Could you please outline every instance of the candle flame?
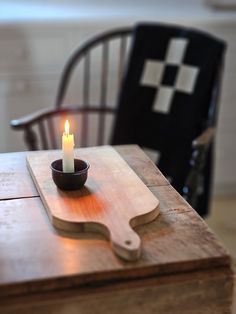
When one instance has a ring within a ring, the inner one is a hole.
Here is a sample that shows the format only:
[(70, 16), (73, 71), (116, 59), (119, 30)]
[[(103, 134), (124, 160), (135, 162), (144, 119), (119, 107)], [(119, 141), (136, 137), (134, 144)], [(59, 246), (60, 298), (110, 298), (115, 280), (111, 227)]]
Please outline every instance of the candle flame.
[(65, 134), (68, 135), (69, 135), (69, 129), (70, 127), (69, 122), (67, 119), (65, 122)]

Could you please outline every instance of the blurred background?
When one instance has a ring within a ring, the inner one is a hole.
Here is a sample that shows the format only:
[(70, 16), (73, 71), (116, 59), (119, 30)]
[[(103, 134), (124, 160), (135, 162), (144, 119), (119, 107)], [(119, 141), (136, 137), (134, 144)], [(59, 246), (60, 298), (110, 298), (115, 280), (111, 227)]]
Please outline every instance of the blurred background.
[[(53, 107), (56, 94), (56, 90), (63, 66), (68, 57), (75, 48), (91, 36), (104, 30), (119, 26), (129, 26), (139, 21), (150, 21), (163, 22), (191, 26), (211, 33), (225, 40), (228, 44), (217, 133), (214, 185), (214, 197), (211, 212), (206, 221), (217, 234), (236, 259), (236, 143), (235, 137), (236, 133), (236, 35), (236, 0), (164, 0), (122, 0), (116, 1), (106, 0), (74, 1), (70, 0), (30, 1), (18, 1), (0, 1), (0, 8), (0, 152), (23, 151), (25, 147), (20, 132), (13, 132), (8, 125), (10, 120), (49, 106)], [(78, 87), (74, 86), (68, 99), (69, 103), (76, 103)]]

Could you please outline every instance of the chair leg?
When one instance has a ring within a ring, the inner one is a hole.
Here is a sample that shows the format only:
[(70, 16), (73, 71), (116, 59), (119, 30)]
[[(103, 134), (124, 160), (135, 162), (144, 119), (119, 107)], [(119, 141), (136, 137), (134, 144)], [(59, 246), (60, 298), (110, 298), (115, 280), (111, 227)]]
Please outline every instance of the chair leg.
[(208, 150), (206, 158), (206, 162), (203, 171), (202, 171), (204, 175), (204, 179), (202, 189), (203, 187), (203, 193), (202, 193), (198, 196), (197, 205), (197, 210), (199, 214), (203, 217), (207, 216), (207, 215), (209, 211), (211, 198), (212, 193), (212, 189), (213, 173), (212, 175), (213, 169), (213, 144)]
[(192, 168), (188, 177), (185, 185), (183, 189), (183, 196), (198, 213), (201, 217), (207, 216), (209, 207), (212, 184), (212, 149), (213, 151), (212, 144), (209, 149), (205, 149), (205, 147), (201, 147), (195, 150), (192, 155), (191, 162), (191, 166)]
[(190, 163), (191, 165), (191, 170), (187, 178), (185, 185), (183, 189), (183, 196), (197, 212), (199, 212), (197, 206), (198, 208), (198, 198), (200, 193), (201, 195), (204, 190), (203, 186), (203, 170), (205, 161), (206, 153), (204, 146), (199, 148), (193, 151)]

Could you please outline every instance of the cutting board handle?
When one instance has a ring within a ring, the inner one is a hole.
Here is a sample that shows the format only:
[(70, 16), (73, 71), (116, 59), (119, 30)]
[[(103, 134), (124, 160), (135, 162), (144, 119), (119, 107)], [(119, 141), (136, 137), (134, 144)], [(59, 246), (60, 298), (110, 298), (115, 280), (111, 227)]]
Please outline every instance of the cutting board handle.
[(137, 233), (134, 231), (128, 223), (124, 223), (126, 224), (121, 224), (116, 228), (112, 228), (108, 228), (110, 232), (110, 241), (113, 249), (116, 254), (122, 258), (130, 261), (134, 261), (138, 259), (139, 259), (141, 252), (141, 240)]
[(84, 188), (76, 191), (63, 192), (56, 187), (52, 179), (49, 166), (53, 160), (58, 159), (59, 152), (50, 152), (34, 153), (27, 157), (28, 164), (30, 171), (52, 223), (56, 228), (68, 231), (89, 232), (97, 232), (104, 235), (110, 242), (113, 250), (118, 256), (128, 261), (136, 261), (141, 256), (141, 241), (138, 235), (133, 228), (140, 225), (153, 221), (159, 213), (159, 202), (156, 198), (124, 160), (118, 154), (112, 147), (106, 146), (92, 149), (79, 150), (80, 155), (84, 160), (88, 160), (91, 166), (88, 179)]

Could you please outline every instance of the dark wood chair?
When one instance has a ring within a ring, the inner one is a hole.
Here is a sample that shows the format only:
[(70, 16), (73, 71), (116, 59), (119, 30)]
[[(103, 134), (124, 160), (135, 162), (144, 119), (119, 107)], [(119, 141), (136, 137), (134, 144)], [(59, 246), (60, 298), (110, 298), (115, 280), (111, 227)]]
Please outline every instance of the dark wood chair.
[[(24, 138), (29, 150), (60, 148), (63, 123), (66, 117), (71, 120), (73, 134), (78, 132), (76, 147), (107, 144), (122, 144), (135, 143), (144, 148), (150, 148), (159, 151), (161, 156), (157, 164), (161, 169), (165, 176), (169, 177), (173, 185), (203, 217), (208, 211), (212, 182), (213, 145), (217, 118), (217, 108), (223, 62), (224, 44), (216, 39), (196, 30), (159, 24), (141, 24), (136, 27), (118, 29), (101, 34), (90, 40), (76, 50), (69, 59), (62, 74), (54, 108), (47, 109), (10, 122), (14, 130), (24, 130)], [(71, 77), (79, 67), (82, 80), (77, 84), (81, 97), (80, 101), (76, 101), (73, 97), (66, 99), (71, 83)], [(177, 69), (182, 64), (182, 75), (174, 89), (178, 89), (177, 94), (177, 104), (173, 94), (165, 94), (176, 81)], [(193, 72), (189, 62), (189, 53), (186, 48), (190, 41), (195, 50), (193, 54)], [(196, 94), (193, 90), (193, 75), (206, 79), (202, 89), (197, 79)], [(201, 45), (210, 43), (206, 63), (203, 64), (203, 49)], [(165, 74), (160, 59), (169, 58), (168, 68)], [(157, 87), (164, 100), (164, 106), (156, 101)], [(91, 74), (95, 63), (91, 60), (95, 55), (96, 73), (100, 63), (100, 74)], [(146, 75), (149, 70), (160, 82), (153, 83), (150, 76)], [(188, 87), (184, 86), (185, 74), (191, 72), (192, 77), (188, 78)], [(212, 58), (214, 65), (209, 59), (209, 54), (214, 53), (216, 48), (216, 55)], [(113, 94), (113, 103), (109, 102), (111, 90)], [(181, 60), (174, 52), (180, 50)], [(93, 95), (95, 90), (99, 92), (94, 99)], [(165, 111), (168, 105), (170, 109), (167, 115)], [(116, 71), (116, 84), (113, 82)], [(96, 81), (92, 89), (92, 80)], [(162, 83), (160, 79), (160, 71), (162, 75)], [(183, 57), (188, 58), (185, 63)], [(147, 58), (150, 62), (145, 64)], [(206, 67), (209, 60), (209, 68)]]

